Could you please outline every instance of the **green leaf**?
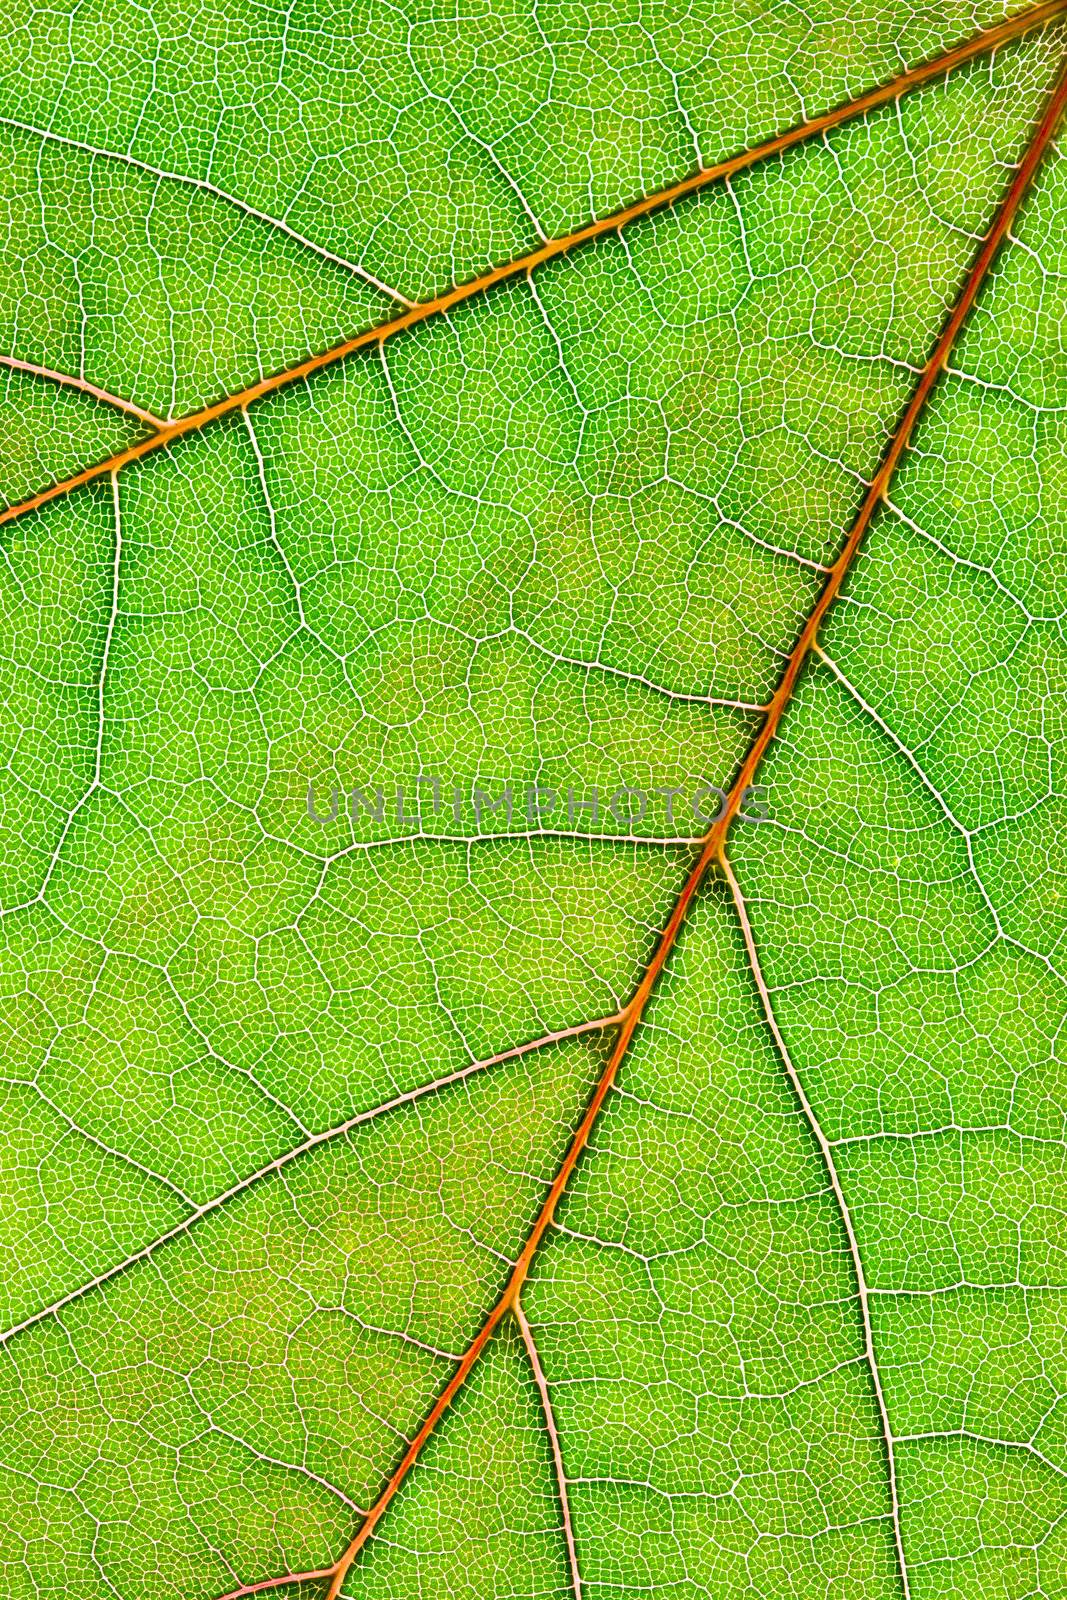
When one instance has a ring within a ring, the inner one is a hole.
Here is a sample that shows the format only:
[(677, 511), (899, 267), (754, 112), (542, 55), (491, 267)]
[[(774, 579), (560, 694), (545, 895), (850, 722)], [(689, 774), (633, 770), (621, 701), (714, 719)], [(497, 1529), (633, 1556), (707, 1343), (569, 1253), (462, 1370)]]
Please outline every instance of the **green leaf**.
[(991, 5), (729, 8), (722, 5), (329, 6), (132, 8), (96, 0), (67, 17), (18, 4), (0, 30), (0, 367), (0, 678), (0, 1265), (0, 1561), (11, 1600), (211, 1600), (277, 1590), (292, 1600), (619, 1600), (660, 1593), (684, 1600), (1026, 1600), (1067, 1595), (1067, 1079), (1063, 1067), (1064, 821), (1067, 169), (1052, 140), (1064, 93), (1065, 0), (1007, 19)]

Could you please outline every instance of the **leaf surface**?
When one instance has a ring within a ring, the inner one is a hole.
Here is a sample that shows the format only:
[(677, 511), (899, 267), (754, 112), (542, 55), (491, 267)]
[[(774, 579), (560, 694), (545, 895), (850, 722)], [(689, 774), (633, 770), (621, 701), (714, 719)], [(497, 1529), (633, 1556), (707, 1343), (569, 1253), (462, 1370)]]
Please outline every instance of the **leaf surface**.
[(0, 1025), (3, 1029), (0, 1418), (6, 1593), (22, 1597), (433, 1596), (1057, 1596), (1065, 1563), (1064, 1134), (1060, 754), (1064, 697), (1064, 167), (1053, 146), (1065, 37), (1055, 4), (1013, 23), (971, 6), (794, 13), (627, 7), (364, 13), (320, 8), (123, 13), (104, 0), (64, 22), (13, 14), (0, 40), (0, 136), (8, 142), (3, 476)]

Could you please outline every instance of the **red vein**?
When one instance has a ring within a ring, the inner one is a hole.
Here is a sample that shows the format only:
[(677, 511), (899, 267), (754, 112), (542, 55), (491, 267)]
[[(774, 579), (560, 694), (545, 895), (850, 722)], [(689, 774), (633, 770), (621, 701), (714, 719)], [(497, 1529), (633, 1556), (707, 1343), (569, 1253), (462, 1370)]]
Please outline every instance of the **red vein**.
[(684, 884), (669, 919), (632, 1000), (624, 1010), (614, 1048), (504, 1290), (403, 1455), (400, 1462), (335, 1568), (325, 1600), (337, 1600), (349, 1568), (370, 1537), (505, 1315), (514, 1311), (534, 1258), (588, 1141), (657, 981), (678, 938), (694, 898), (713, 866), (724, 866), (724, 845), (731, 823), (778, 728), (823, 619), (839, 593), (865, 535), (959, 333), (1052, 138), (1067, 102), (1067, 67), (1065, 63), (1036, 130), (893, 435), (841, 551), (793, 649), (762, 726), (747, 755), (717, 821), (705, 837), (699, 857)]
[(315, 1133), (191, 1211), (170, 1229), (114, 1265), (0, 1333), (0, 1349), (13, 1338), (154, 1255), (164, 1245), (182, 1235), (247, 1189), (280, 1171), (300, 1157), (326, 1143), (331, 1142), (384, 1115), (495, 1067), (530, 1053), (599, 1030), (606, 1030), (620, 1021), (622, 1011), (607, 1017), (583, 1021), (557, 1030), (465, 1066), (403, 1092), (374, 1107), (352, 1115), (342, 1123)]
[(1023, 12), (850, 101), (639, 200), (617, 212), (553, 240), (372, 328), (184, 417), (165, 423), (158, 432), (0, 512), (1, 525), (132, 463), (221, 418), (242, 409), (357, 352), (446, 312), (500, 283), (519, 276), (700, 191), (709, 184), (730, 177), (878, 107), (1060, 16), (1067, 8), (1067, 0), (1048, 0)]

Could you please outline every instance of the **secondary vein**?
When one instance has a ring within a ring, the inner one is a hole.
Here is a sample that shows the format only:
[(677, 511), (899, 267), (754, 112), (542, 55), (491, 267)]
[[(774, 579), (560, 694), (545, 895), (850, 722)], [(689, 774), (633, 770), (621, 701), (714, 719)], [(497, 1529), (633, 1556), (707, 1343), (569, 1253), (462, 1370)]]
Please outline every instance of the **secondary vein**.
[[(683, 928), (689, 909), (713, 867), (733, 879), (725, 860), (725, 842), (733, 820), (776, 733), (825, 616), (839, 594), (866, 533), (908, 445), (915, 426), (946, 363), (954, 343), (1056, 131), (1067, 102), (1067, 67), (1065, 63), (1026, 151), (900, 419), (838, 557), (792, 651), (778, 687), (717, 821), (706, 835), (698, 859), (688, 875), (637, 990), (621, 1016), (614, 1047), (503, 1292), (402, 1457), (399, 1464), (335, 1567), (325, 1600), (338, 1600), (348, 1571), (402, 1485), (426, 1443), (472, 1371), (504, 1316), (515, 1311), (532, 1262), (592, 1133), (652, 993)], [(897, 1544), (905, 1593), (908, 1587), (897, 1529)]]
[(350, 356), (448, 311), (504, 282), (531, 273), (535, 269), (700, 191), (711, 183), (727, 179), (880, 106), (1064, 14), (1067, 0), (1045, 0), (1040, 4), (1014, 16), (999, 25), (857, 97), (731, 157), (707, 167), (612, 214), (544, 244), (430, 300), (415, 305), (389, 321), (371, 327), (338, 344), (183, 417), (167, 422), (153, 434), (0, 512), (0, 526), (114, 472), (170, 444)]

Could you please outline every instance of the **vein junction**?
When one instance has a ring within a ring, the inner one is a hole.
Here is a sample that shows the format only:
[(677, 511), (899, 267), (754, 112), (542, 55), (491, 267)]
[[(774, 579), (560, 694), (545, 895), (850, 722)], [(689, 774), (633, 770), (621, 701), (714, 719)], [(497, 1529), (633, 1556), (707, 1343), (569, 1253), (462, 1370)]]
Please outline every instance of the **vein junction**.
[[(548, 1189), (548, 1197), (516, 1258), (507, 1260), (511, 1273), (505, 1292), (470, 1345), (423, 1344), (423, 1353), (431, 1359), (449, 1363), (456, 1369), (423, 1420), (405, 1433), (406, 1449), (399, 1468), (383, 1496), (370, 1509), (355, 1540), (336, 1564), (310, 1575), (329, 1582), (330, 1595), (339, 1595), (350, 1567), (444, 1415), (473, 1374), (499, 1325), (514, 1320), (533, 1371), (549, 1434), (555, 1443), (553, 1455), (565, 1528), (572, 1583), (576, 1593), (580, 1593), (582, 1580), (569, 1505), (568, 1486), (554, 1415), (560, 1399), (550, 1388), (538, 1350), (537, 1336), (532, 1321), (527, 1318), (521, 1295), (535, 1257), (554, 1226), (556, 1206), (569, 1186), (598, 1123), (600, 1111), (612, 1094), (619, 1065), (633, 1044), (648, 1001), (675, 944), (695, 908), (703, 886), (718, 873), (724, 873), (734, 892), (743, 926), (747, 929), (747, 914), (724, 858), (725, 835), (739, 806), (743, 779), (750, 782), (776, 733), (785, 708), (792, 699), (808, 652), (816, 648), (816, 636), (821, 623), (841, 588), (874, 510), (884, 497), (913, 425), (946, 361), (951, 346), (993, 258), (995, 250), (1008, 231), (1012, 217), (1052, 131), (1062, 98), (1062, 90), (1043, 121), (1038, 137), (1013, 184), (993, 230), (982, 249), (930, 362), (922, 369), (918, 383), (901, 424), (864, 503), (864, 507), (841, 556), (829, 569), (826, 583), (801, 632), (800, 642), (787, 658), (785, 670), (775, 694), (763, 712), (761, 729), (742, 764), (741, 776), (728, 815), (701, 841), (700, 858), (689, 876), (637, 990), (630, 1000), (598, 1020), (573, 1029), (559, 1029), (534, 1042), (539, 1045), (563, 1045), (581, 1032), (601, 1033), (612, 1042), (610, 1060), (598, 1080), (580, 1125)], [(892, 1491), (892, 1515), (902, 1583), (907, 1590), (908, 1579), (900, 1537), (892, 1440), (879, 1382), (871, 1320), (868, 1309), (868, 1293), (857, 1258), (856, 1269), (864, 1320), (864, 1356), (877, 1392), (884, 1429)], [(122, 520), (116, 479), (113, 486), (116, 531), (115, 552), (115, 584), (110, 619), (106, 622), (99, 683), (101, 706), (100, 731), (87, 799), (97, 800), (101, 787), (103, 724), (102, 705), (105, 675), (110, 672), (117, 610), (118, 568), (123, 556)], [(237, 405), (243, 410), (256, 457), (262, 491), (268, 508), (274, 542), (285, 564), (285, 549), (278, 543), (273, 500), (263, 453), (247, 419), (247, 405), (272, 389), (266, 388), (233, 401), (227, 400), (208, 417), (206, 413), (197, 414), (208, 421)], [(274, 1160), (222, 1196), (222, 1200), (232, 1198), (268, 1173), (276, 1173), (307, 1149), (353, 1131), (354, 1124), (376, 1115), (373, 1111), (320, 1135), (308, 1134), (304, 1143), (295, 1147), (290, 1154)], [(413, 1103), (429, 1090), (466, 1082), (483, 1066), (502, 1064), (506, 1057), (525, 1053), (518, 1051), (473, 1062), (423, 1088), (402, 1091), (378, 1109), (386, 1111), (401, 1103)], [(305, 584), (292, 569), (286, 576), (304, 625)], [(292, 1573), (281, 1579), (272, 1579), (234, 1591), (242, 1595), (297, 1579)], [(197, 1203), (188, 1222), (181, 1224), (182, 1231), (223, 1202)], [(839, 1187), (833, 1175), (836, 1141), (825, 1140), (828, 1167), (835, 1196)], [(762, 998), (767, 985), (761, 983), (753, 939), (749, 937), (751, 963)], [(218, 1434), (237, 1439), (237, 1433), (227, 1431), (222, 1421), (210, 1423)], [(134, 456), (127, 455), (120, 461), (112, 462), (107, 469), (113, 473)], [(306, 1464), (293, 1457), (294, 1471), (308, 1475)], [(387, 336), (386, 331), (377, 330), (364, 341), (374, 342)], [(764, 1003), (768, 1021), (773, 1028), (773, 1011), (768, 997)], [(172, 430), (165, 442), (178, 437), (180, 425), (163, 424)], [(313, 1123), (305, 1115), (297, 1125), (305, 1132)], [(415, 1346), (420, 1342), (404, 1330), (389, 1329), (390, 1334), (399, 1330)], [(796, 1078), (783, 1048), (786, 1070), (791, 1080)], [(184, 1204), (194, 1199), (183, 1190), (176, 1195)], [(47, 1317), (65, 1301), (60, 1301), (40, 1314)], [(338, 357), (334, 354), (317, 359), (321, 365)], [(291, 374), (275, 382), (274, 388), (292, 380)], [(279, 1102), (279, 1112), (291, 1114), (287, 1103)], [(376, 1326), (367, 1320), (365, 1329), (372, 1334)], [(202, 421), (184, 431), (194, 432), (203, 425)], [(793, 1087), (804, 1097), (798, 1077)], [(521, 265), (500, 273), (529, 269)], [(641, 203), (648, 208), (664, 200)], [(265, 1461), (266, 1456), (260, 1448), (252, 1446)], [(320, 1474), (320, 1482), (329, 1486), (329, 1480)], [(844, 1226), (852, 1237), (847, 1215)], [(482, 288), (499, 278), (483, 281)], [(106, 468), (89, 469), (93, 475)], [(584, 668), (589, 664), (585, 658), (579, 658)], [(289, 1460), (280, 1453), (274, 1460)], [(444, 303), (432, 309), (449, 309)], [(52, 861), (58, 865), (59, 851)], [(747, 708), (760, 704), (756, 699)]]

